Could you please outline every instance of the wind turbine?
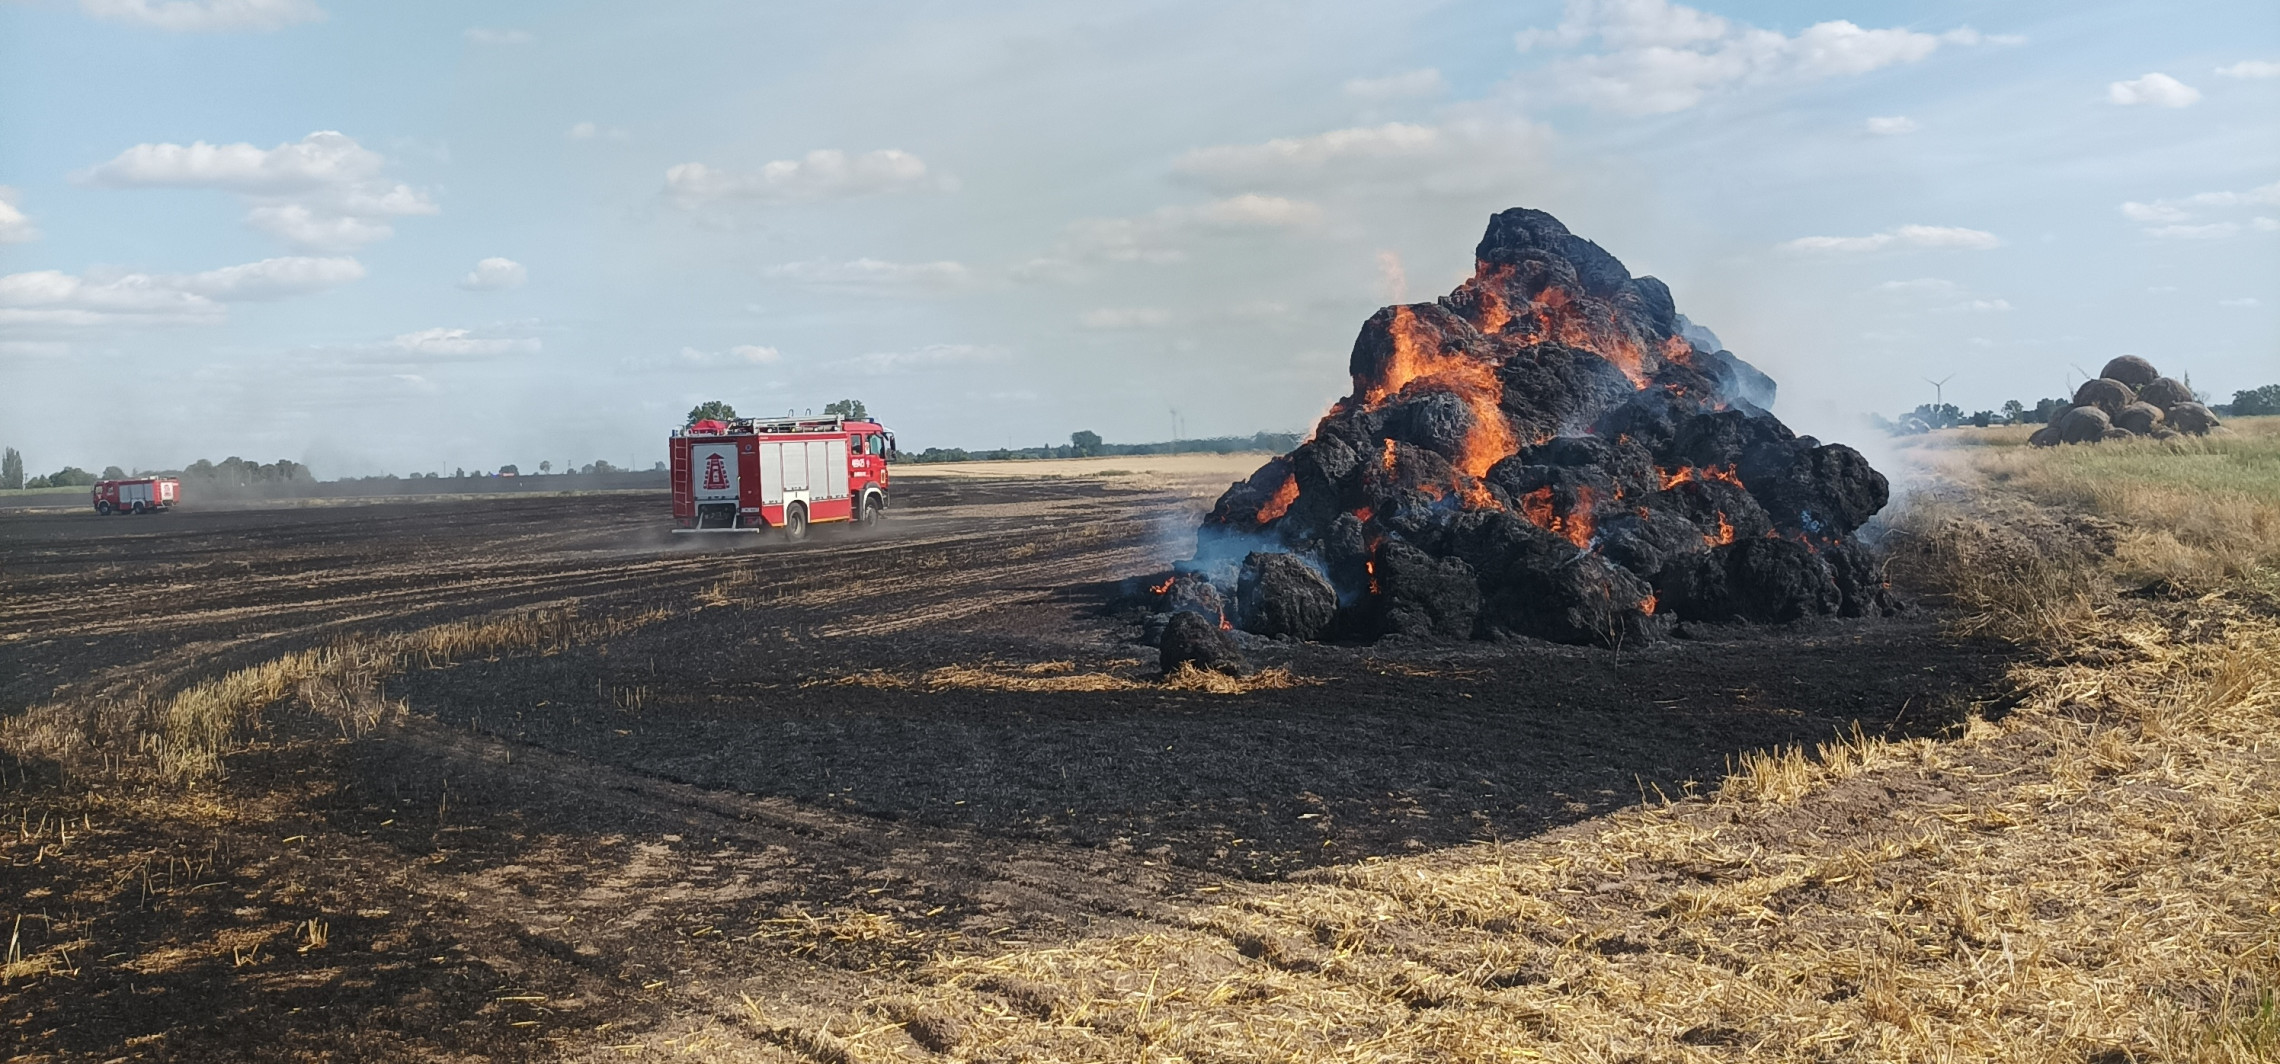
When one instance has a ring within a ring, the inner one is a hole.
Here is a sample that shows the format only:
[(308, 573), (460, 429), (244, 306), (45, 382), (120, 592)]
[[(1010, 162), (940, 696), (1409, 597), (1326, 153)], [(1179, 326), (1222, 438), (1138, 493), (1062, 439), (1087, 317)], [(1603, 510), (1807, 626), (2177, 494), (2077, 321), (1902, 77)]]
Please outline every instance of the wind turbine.
[(1936, 380), (1928, 378), (1921, 378), (1935, 387), (1935, 407), (1944, 405), (1944, 385), (1956, 375), (1952, 373), (1946, 377)]

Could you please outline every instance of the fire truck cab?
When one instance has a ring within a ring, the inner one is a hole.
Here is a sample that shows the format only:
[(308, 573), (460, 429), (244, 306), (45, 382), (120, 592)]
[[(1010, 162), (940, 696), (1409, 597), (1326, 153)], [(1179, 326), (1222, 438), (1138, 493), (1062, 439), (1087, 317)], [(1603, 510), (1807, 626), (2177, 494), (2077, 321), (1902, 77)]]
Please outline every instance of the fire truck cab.
[(847, 521), (870, 527), (880, 518), (887, 503), (889, 476), (887, 462), (894, 450), (894, 435), (875, 422), (835, 416), (702, 420), (674, 432), (669, 441), (676, 533), (753, 533), (779, 528), (788, 540), (801, 540), (813, 523)]
[(94, 508), (99, 514), (128, 513), (136, 514), (153, 513), (171, 509), (179, 497), (179, 481), (170, 477), (143, 477), (97, 481), (92, 487), (91, 496)]

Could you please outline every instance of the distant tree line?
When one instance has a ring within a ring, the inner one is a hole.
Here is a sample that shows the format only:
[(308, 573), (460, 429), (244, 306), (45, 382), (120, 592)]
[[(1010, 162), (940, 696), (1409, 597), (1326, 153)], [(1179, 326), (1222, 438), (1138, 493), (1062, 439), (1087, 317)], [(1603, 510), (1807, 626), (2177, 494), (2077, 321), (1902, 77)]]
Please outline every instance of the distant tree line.
[(1198, 453), (1221, 454), (1260, 451), (1281, 453), (1295, 448), (1304, 437), (1299, 433), (1281, 432), (1260, 432), (1248, 437), (1218, 437), (1147, 443), (1107, 443), (1095, 432), (1086, 430), (1073, 433), (1069, 444), (975, 450), (931, 447), (915, 453), (904, 450), (899, 461), (910, 463), (928, 463)]
[[(1962, 426), (1986, 427), (2004, 424), (2045, 424), (2072, 404), (2065, 398), (2043, 398), (2030, 408), (2018, 400), (2005, 401), (2000, 410), (1982, 410), (1967, 415), (1953, 403), (1924, 404), (1891, 420), (1871, 414), (1872, 421), (1885, 431), (1901, 435)], [(2280, 414), (2280, 383), (2235, 392), (2232, 402), (2210, 407), (2218, 416), (2252, 416)]]

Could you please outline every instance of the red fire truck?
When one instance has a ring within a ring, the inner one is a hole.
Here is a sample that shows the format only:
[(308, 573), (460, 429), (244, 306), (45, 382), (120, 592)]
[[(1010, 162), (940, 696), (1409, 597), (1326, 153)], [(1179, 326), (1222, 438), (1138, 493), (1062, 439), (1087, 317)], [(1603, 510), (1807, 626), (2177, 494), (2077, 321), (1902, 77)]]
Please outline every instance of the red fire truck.
[(875, 422), (836, 416), (701, 420), (673, 433), (669, 445), (677, 533), (782, 531), (789, 540), (803, 539), (811, 523), (853, 521), (868, 527), (877, 521), (886, 505), (889, 477), (887, 461), (894, 451), (894, 435)]
[(139, 514), (159, 512), (173, 508), (179, 496), (179, 481), (171, 477), (142, 477), (137, 478), (102, 480), (95, 483), (91, 492), (94, 508), (99, 514), (126, 513)]

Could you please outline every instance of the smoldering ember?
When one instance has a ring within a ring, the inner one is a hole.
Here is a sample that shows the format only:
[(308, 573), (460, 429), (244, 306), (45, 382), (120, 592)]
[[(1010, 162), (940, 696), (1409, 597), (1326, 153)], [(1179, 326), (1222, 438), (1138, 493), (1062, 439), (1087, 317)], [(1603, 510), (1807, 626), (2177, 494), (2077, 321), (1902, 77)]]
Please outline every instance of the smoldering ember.
[(1515, 208), (1493, 216), (1476, 252), (1476, 275), (1436, 302), (1382, 308), (1363, 325), (1350, 359), (1353, 390), (1322, 418), (1307, 441), (1226, 490), (1200, 527), (1195, 557), (1149, 588), (1156, 613), (1147, 627), (1166, 664), (1234, 662), (1227, 629), (1302, 639), (1534, 637), (1563, 643), (1623, 645), (1664, 635), (1673, 622), (1785, 622), (1825, 615), (1884, 615), (1896, 609), (1873, 554), (1854, 534), (1888, 502), (1888, 481), (1851, 447), (1795, 434), (1770, 412), (1776, 384), (1680, 315), (1664, 282), (1633, 275), (1611, 254), (1542, 211)]

